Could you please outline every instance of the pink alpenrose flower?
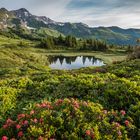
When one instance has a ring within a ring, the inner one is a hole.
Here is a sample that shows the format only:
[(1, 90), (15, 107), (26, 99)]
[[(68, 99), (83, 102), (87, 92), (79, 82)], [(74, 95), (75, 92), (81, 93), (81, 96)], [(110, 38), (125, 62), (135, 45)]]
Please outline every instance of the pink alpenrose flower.
[(3, 140), (8, 140), (8, 137), (7, 136), (3, 136), (2, 139)]
[(23, 136), (23, 132), (21, 130), (18, 134), (18, 137), (22, 137)]

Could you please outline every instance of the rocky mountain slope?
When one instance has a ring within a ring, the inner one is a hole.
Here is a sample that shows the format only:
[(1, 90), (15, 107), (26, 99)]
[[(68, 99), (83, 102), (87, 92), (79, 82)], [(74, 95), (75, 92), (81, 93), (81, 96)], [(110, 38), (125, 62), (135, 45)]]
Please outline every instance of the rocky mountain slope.
[(79, 38), (92, 38), (101, 39), (106, 41), (110, 43), (121, 45), (135, 45), (136, 43), (136, 39), (140, 37), (140, 29), (123, 29), (115, 26), (111, 27), (103, 27), (93, 28), (83, 23), (73, 23), (67, 22), (65, 23), (61, 22), (57, 22), (49, 18), (44, 16), (40, 16), (32, 15), (29, 11), (24, 8), (18, 9), (19, 10), (8, 11), (7, 9), (3, 8), (1, 8), (0, 11), (0, 29), (3, 29), (9, 27), (15, 27), (20, 25), (21, 26), (30, 30), (38, 30), (46, 28), (45, 30), (52, 30), (53, 34), (56, 30), (58, 36), (60, 33), (66, 35), (73, 35)]

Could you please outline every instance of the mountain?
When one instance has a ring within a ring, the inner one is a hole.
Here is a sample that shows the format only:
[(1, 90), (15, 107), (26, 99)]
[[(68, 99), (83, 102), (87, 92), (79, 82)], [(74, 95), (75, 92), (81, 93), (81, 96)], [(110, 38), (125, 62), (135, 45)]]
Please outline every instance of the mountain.
[(86, 25), (82, 23), (72, 23), (66, 22), (68, 23), (54, 24), (48, 24), (49, 29), (50, 28), (54, 28), (53, 29), (57, 30), (65, 35), (73, 35), (80, 38), (81, 37), (91, 36), (92, 34), (92, 28), (91, 28)]
[(18, 10), (14, 10), (10, 12), (12, 13), (23, 22), (28, 26), (34, 28), (47, 27), (47, 24), (51, 23), (55, 24), (55, 21), (51, 20), (51, 19), (44, 16), (38, 16), (32, 15), (29, 11), (24, 8), (22, 8)]
[(1, 8), (0, 11), (0, 30), (1, 28), (0, 34), (8, 36), (12, 37), (11, 36), (11, 34), (14, 38), (17, 37), (22, 37), (31, 39), (35, 38), (33, 39), (49, 36), (47, 35), (57, 37), (61, 34), (62, 35), (64, 35), (56, 30), (52, 30), (54, 29), (47, 28), (47, 24), (52, 23), (54, 24), (55, 22), (52, 20), (44, 16), (38, 16), (32, 15), (29, 11), (24, 8), (22, 8), (18, 10), (8, 11), (7, 9), (3, 8)]
[(140, 37), (140, 29), (123, 29), (115, 26), (109, 27), (101, 27), (93, 28), (83, 23), (76, 23), (64, 22), (66, 23), (61, 22), (57, 22), (47, 17), (43, 16), (37, 16), (32, 14), (27, 10), (24, 8), (23, 8), (16, 10), (8, 11), (7, 9), (3, 8), (1, 8), (0, 11), (0, 29), (6, 28), (9, 27), (15, 27), (20, 26), (29, 30), (33, 30), (37, 32), (35, 33), (43, 36), (44, 33), (46, 35), (59, 36), (60, 34), (65, 35), (72, 35), (77, 37), (78, 38), (92, 38), (104, 40), (108, 42), (109, 43), (121, 45), (126, 45), (130, 44), (131, 45), (135, 45), (136, 43), (136, 39)]
[(9, 12), (7, 9), (3, 8), (1, 8), (0, 11), (0, 29), (5, 28), (8, 26), (6, 25), (11, 25), (10, 19), (11, 20), (15, 18), (16, 17), (12, 14), (14, 13)]

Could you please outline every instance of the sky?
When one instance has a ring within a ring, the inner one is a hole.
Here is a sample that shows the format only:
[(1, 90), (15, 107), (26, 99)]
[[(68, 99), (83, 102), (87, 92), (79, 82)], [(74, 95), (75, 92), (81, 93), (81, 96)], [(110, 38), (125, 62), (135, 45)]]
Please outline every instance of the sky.
[(140, 0), (0, 0), (0, 7), (4, 7), (8, 9), (9, 10), (15, 10), (21, 8), (25, 8), (35, 15), (45, 16), (50, 18), (56, 21), (65, 22), (82, 22), (92, 27), (105, 26), (118, 26), (124, 28), (140, 28)]

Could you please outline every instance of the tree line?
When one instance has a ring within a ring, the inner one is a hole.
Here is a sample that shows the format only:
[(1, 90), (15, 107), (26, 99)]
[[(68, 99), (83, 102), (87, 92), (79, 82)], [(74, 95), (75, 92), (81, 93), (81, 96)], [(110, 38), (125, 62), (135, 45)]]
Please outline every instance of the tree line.
[(46, 38), (41, 39), (40, 43), (36, 46), (39, 47), (49, 49), (58, 49), (63, 47), (65, 49), (72, 49), (87, 50), (102, 51), (106, 51), (108, 48), (108, 44), (107, 46), (106, 42), (95, 39), (77, 39), (76, 37), (69, 35), (65, 37), (64, 38), (61, 34), (59, 37), (55, 38), (56, 37), (49, 36)]

